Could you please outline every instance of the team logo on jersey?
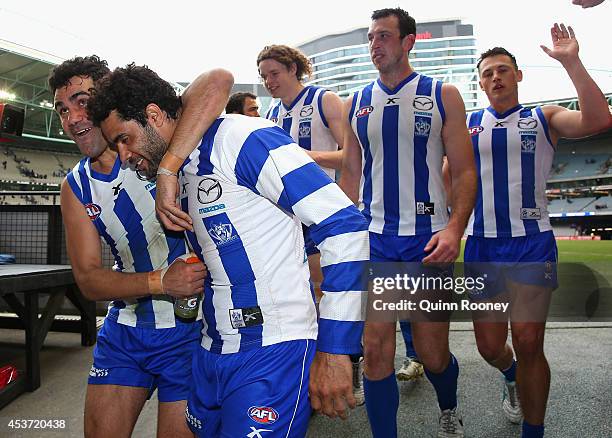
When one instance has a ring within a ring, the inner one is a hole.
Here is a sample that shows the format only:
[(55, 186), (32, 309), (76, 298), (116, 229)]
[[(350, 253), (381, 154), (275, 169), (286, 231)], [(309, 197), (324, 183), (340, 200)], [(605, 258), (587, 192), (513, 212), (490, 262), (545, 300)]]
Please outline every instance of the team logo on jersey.
[(312, 105), (305, 105), (300, 111), (300, 117), (308, 117), (312, 115), (314, 111), (314, 109)]
[(537, 121), (535, 118), (531, 117), (526, 117), (528, 118), (520, 118), (518, 121), (517, 125), (519, 129), (535, 129), (538, 125)]
[(200, 203), (204, 204), (208, 204), (217, 201), (221, 197), (222, 193), (222, 189), (221, 185), (219, 181), (211, 178), (205, 177), (199, 182), (197, 190), (197, 198)]
[(363, 106), (365, 107), (361, 107), (356, 113), (356, 117), (358, 118), (366, 116), (373, 112), (374, 108), (373, 106)]
[(311, 122), (301, 122), (299, 123), (298, 134), (299, 138), (307, 138), (311, 136)]
[(414, 128), (415, 136), (427, 137), (430, 133), (431, 127), (431, 119), (427, 117), (415, 116), (415, 121)]
[(413, 107), (417, 110), (424, 111), (428, 111), (432, 109), (434, 104), (433, 100), (430, 98), (426, 96), (418, 96), (414, 98), (413, 103)]
[(253, 307), (243, 308), (229, 309), (229, 315), (231, 324), (234, 329), (249, 327), (263, 324), (263, 316), (261, 310), (259, 306), (255, 306)]
[(470, 136), (474, 136), (478, 134), (484, 130), (484, 127), (482, 126), (473, 126), (468, 129)]
[(277, 421), (279, 417), (278, 412), (274, 408), (265, 406), (253, 406), (248, 409), (248, 416), (254, 421), (261, 424), (271, 424)]
[(433, 216), (435, 213), (434, 203), (428, 202), (416, 202), (416, 214), (419, 215), (426, 215)]
[(212, 224), (212, 226), (207, 230), (212, 239), (216, 242), (217, 246), (223, 245), (233, 241), (239, 238), (239, 236), (233, 233), (233, 228), (231, 224)]
[(536, 145), (536, 137), (531, 135), (522, 135), (521, 138), (521, 152), (524, 153), (535, 153)]
[(541, 218), (541, 212), (540, 208), (521, 208), (520, 213), (520, 218), (523, 220), (540, 220)]
[(92, 221), (96, 220), (100, 215), (101, 213), (101, 207), (98, 205), (94, 203), (89, 203), (84, 206), (86, 210), (87, 214)]

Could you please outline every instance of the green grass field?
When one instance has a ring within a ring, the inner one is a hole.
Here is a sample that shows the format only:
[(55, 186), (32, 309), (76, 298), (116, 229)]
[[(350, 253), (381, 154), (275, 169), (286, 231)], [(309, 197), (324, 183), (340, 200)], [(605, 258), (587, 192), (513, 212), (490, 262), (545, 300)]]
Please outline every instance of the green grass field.
[[(557, 243), (559, 254), (559, 262), (563, 263), (580, 262), (584, 263), (595, 262), (599, 265), (606, 262), (610, 263), (610, 271), (612, 271), (612, 240), (594, 241), (574, 241), (558, 240)], [(458, 261), (463, 261), (463, 248), (466, 241), (462, 241), (462, 250), (461, 255)]]

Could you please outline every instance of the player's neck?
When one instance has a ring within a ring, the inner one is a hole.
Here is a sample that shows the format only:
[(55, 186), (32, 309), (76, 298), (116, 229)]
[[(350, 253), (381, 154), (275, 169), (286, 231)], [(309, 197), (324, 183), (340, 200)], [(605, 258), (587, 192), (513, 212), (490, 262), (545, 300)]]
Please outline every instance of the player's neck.
[(94, 170), (99, 173), (104, 174), (110, 174), (114, 167), (116, 160), (117, 156), (117, 152), (114, 151), (107, 147), (103, 153), (94, 159), (91, 159), (91, 165)]
[(509, 110), (519, 105), (518, 95), (514, 95), (507, 98), (503, 99), (490, 100), (490, 106), (499, 114), (503, 114)]
[(287, 107), (289, 107), (294, 101), (300, 93), (305, 87), (302, 83), (298, 82), (298, 83), (294, 85), (288, 93), (282, 98), (281, 99), (282, 103)]
[(402, 63), (400, 67), (386, 72), (380, 72), (380, 80), (385, 86), (391, 90), (395, 89), (398, 85), (414, 72), (413, 69), (409, 63)]

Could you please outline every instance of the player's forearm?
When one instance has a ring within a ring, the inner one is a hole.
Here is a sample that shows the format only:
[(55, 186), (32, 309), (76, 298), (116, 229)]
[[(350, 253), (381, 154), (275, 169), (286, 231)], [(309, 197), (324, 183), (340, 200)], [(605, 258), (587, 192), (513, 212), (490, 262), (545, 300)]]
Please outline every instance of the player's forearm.
[(465, 170), (456, 176), (452, 175), (451, 191), (452, 195), (452, 211), (447, 228), (456, 232), (458, 236), (462, 236), (474, 207), (477, 187), (477, 178), (475, 169), (471, 168)]
[(309, 151), (307, 152), (310, 156), (319, 166), (332, 169), (340, 170), (342, 166), (343, 154), (341, 149), (337, 151)]
[(354, 205), (358, 205), (359, 201), (359, 191), (360, 179), (361, 175), (359, 173), (352, 171), (348, 166), (343, 166), (341, 171), (340, 178), (338, 184), (341, 189), (353, 203)]
[(191, 84), (182, 96), (182, 107), (181, 117), (172, 138), (167, 152), (161, 166), (174, 171), (178, 170), (179, 163), (170, 159), (169, 153), (183, 160), (189, 156), (199, 143), (203, 135), (223, 111), (229, 97), (233, 83), (233, 76), (227, 71), (220, 69), (216, 69), (201, 75)]
[(604, 94), (592, 78), (578, 57), (572, 62), (562, 63), (576, 89), (580, 107), (582, 128), (589, 132), (590, 134), (594, 134), (603, 130), (610, 128), (612, 121), (609, 108)]
[(149, 295), (148, 273), (130, 273), (116, 272), (108, 269), (98, 268), (93, 269), (88, 269), (84, 272), (74, 271), (76, 281), (83, 295), (88, 299), (94, 301), (121, 299), (137, 298)]

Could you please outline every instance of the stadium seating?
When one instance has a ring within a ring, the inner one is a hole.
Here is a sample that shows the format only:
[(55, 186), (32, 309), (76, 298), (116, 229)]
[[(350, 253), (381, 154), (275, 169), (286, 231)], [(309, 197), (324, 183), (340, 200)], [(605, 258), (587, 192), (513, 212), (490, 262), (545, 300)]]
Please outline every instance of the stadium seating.
[(568, 179), (599, 175), (612, 173), (611, 165), (612, 157), (610, 154), (558, 154), (555, 159), (553, 165), (553, 169), (551, 173), (550, 180)]
[(25, 181), (34, 183), (53, 184), (60, 184), (65, 175), (80, 159), (79, 155), (66, 153), (24, 149), (20, 148), (18, 149), (5, 146), (1, 148), (0, 158), (1, 172), (0, 180), (7, 181)]

